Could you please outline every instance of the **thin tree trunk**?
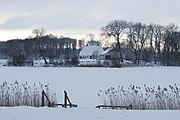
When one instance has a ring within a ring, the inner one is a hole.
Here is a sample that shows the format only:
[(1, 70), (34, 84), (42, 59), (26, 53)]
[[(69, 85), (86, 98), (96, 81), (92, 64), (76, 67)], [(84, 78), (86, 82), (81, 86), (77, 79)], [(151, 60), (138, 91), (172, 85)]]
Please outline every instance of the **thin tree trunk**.
[(118, 47), (119, 51), (120, 59), (120, 63), (123, 62), (123, 57), (122, 56), (120, 43), (119, 38), (117, 38)]

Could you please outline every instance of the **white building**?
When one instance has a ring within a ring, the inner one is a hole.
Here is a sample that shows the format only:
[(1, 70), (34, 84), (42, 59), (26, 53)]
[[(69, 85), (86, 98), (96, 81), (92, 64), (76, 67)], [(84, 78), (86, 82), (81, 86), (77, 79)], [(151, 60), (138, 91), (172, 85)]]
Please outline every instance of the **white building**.
[(79, 64), (82, 66), (87, 66), (85, 65), (89, 66), (87, 65), (91, 66), (95, 65), (99, 65), (99, 58), (101, 53), (104, 52), (103, 48), (98, 45), (100, 44), (90, 44), (92, 45), (87, 45), (83, 47), (79, 54)]
[[(34, 60), (33, 62), (33, 66), (36, 67), (44, 67), (46, 65), (44, 60), (42, 59), (37, 59), (39, 60)], [(49, 60), (48, 61), (49, 63)]]
[(7, 66), (8, 64), (8, 60), (6, 59), (0, 59), (0, 66)]

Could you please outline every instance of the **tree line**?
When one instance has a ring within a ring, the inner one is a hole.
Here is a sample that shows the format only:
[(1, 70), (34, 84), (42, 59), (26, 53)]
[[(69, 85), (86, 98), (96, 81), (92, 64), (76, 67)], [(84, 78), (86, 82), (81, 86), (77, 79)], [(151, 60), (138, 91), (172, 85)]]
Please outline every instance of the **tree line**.
[[(153, 62), (156, 64), (169, 65), (173, 65), (175, 66), (180, 65), (180, 32), (177, 25), (176, 25), (172, 23), (166, 26), (161, 25), (157, 24), (144, 24), (140, 22), (128, 22), (124, 20), (115, 20), (111, 21), (106, 25), (101, 28), (101, 35), (107, 38), (113, 38), (116, 40), (119, 50), (120, 58), (120, 62), (123, 62), (122, 51), (121, 49), (124, 48), (129, 49), (130, 52), (131, 50), (132, 56), (129, 58), (135, 62), (133, 63), (139, 64), (141, 60), (142, 61), (149, 62)], [(121, 39), (125, 36), (125, 40)]]
[[(167, 25), (166, 26), (152, 23), (153, 24), (146, 24), (139, 22), (130, 22), (123, 20), (112, 20), (101, 28), (101, 33), (102, 39), (108, 39), (108, 40), (113, 38), (116, 42), (116, 46), (118, 49), (119, 55), (119, 63), (121, 64), (125, 58), (132, 61), (136, 64), (141, 64), (142, 60), (144, 63), (149, 62), (156, 64), (171, 66), (180, 66), (180, 35), (179, 26), (172, 23)], [(78, 64), (78, 60), (79, 46), (81, 49), (84, 45), (84, 41), (80, 39), (77, 44), (77, 40), (66, 37), (56, 37), (51, 34), (47, 35), (45, 29), (41, 28), (33, 30), (33, 36), (25, 39), (24, 40), (20, 39), (15, 39), (4, 42), (0, 42), (0, 55), (9, 60), (10, 65), (18, 66), (21, 65), (32, 65), (34, 59), (43, 59), (47, 65), (48, 63), (47, 59), (51, 61), (59, 60), (54, 64), (61, 64), (65, 63), (72, 64)], [(89, 35), (91, 41), (95, 39), (93, 35)], [(126, 53), (125, 57), (123, 56), (123, 52)]]
[[(52, 35), (45, 35), (44, 33), (40, 33), (41, 31), (36, 29), (36, 30), (32, 32), (37, 32), (34, 37), (28, 38), (24, 39), (26, 40), (19, 39), (15, 39), (4, 42), (0, 42), (0, 54), (5, 58), (9, 59), (9, 65), (18, 66), (26, 65), (30, 65), (30, 67), (33, 63), (33, 60), (42, 59), (45, 61), (45, 64), (49, 64), (48, 63), (52, 61), (54, 65), (55, 64), (61, 64), (67, 62), (72, 62), (70, 63), (77, 62), (77, 56), (76, 43), (77, 45), (76, 39), (66, 38), (68, 37), (63, 37), (59, 38)], [(55, 63), (54, 61), (56, 60), (61, 60), (63, 61), (58, 61)]]

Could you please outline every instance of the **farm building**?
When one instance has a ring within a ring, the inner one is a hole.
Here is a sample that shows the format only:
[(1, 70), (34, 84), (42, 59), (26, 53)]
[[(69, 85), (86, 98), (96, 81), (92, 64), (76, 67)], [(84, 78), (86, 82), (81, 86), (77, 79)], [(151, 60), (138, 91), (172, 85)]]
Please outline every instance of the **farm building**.
[(104, 66), (113, 66), (119, 63), (119, 51), (115, 48), (112, 47), (105, 50), (105, 51), (100, 54), (100, 58), (101, 62), (103, 65)]
[(89, 44), (85, 46), (84, 46), (80, 52), (79, 55), (79, 62), (80, 66), (93, 66), (101, 64), (99, 63), (100, 61), (99, 62), (100, 54), (105, 51), (103, 49), (99, 44)]
[[(107, 47), (105, 51), (99, 44), (89, 44), (85, 46), (84, 46), (80, 52), (79, 55), (79, 65), (82, 66), (102, 66), (111, 67), (120, 65), (120, 59), (119, 51), (117, 47), (112, 47), (108, 48)], [(129, 64), (129, 60), (127, 61), (128, 57), (126, 53), (129, 52), (126, 49), (122, 48), (122, 56), (124, 60), (124, 62), (121, 62), (121, 64), (127, 64), (128, 61), (128, 65)]]
[[(113, 67), (111, 66), (116, 66), (120, 65), (119, 62), (120, 64), (120, 58), (119, 51), (117, 47), (112, 47), (105, 50), (105, 51), (100, 54), (100, 60), (102, 65), (105, 66), (109, 66)], [(127, 52), (128, 52), (126, 49), (122, 48), (122, 52), (123, 62), (121, 62), (121, 63), (121, 67), (122, 65), (125, 66), (133, 66), (135, 65), (131, 62), (133, 61), (128, 60), (129, 57)]]

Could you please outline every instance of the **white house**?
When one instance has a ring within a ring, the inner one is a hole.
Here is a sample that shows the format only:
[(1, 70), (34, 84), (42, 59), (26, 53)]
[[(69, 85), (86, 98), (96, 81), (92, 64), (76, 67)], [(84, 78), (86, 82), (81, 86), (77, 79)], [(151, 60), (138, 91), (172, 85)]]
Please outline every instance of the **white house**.
[(6, 59), (0, 59), (0, 66), (7, 66), (8, 64), (8, 60)]
[(99, 59), (101, 53), (104, 52), (103, 48), (99, 46), (101, 45), (98, 44), (91, 44), (84, 46), (80, 52), (79, 55), (79, 63), (81, 66), (85, 66), (87, 65), (92, 66), (90, 65), (94, 66), (92, 65), (98, 65)]

